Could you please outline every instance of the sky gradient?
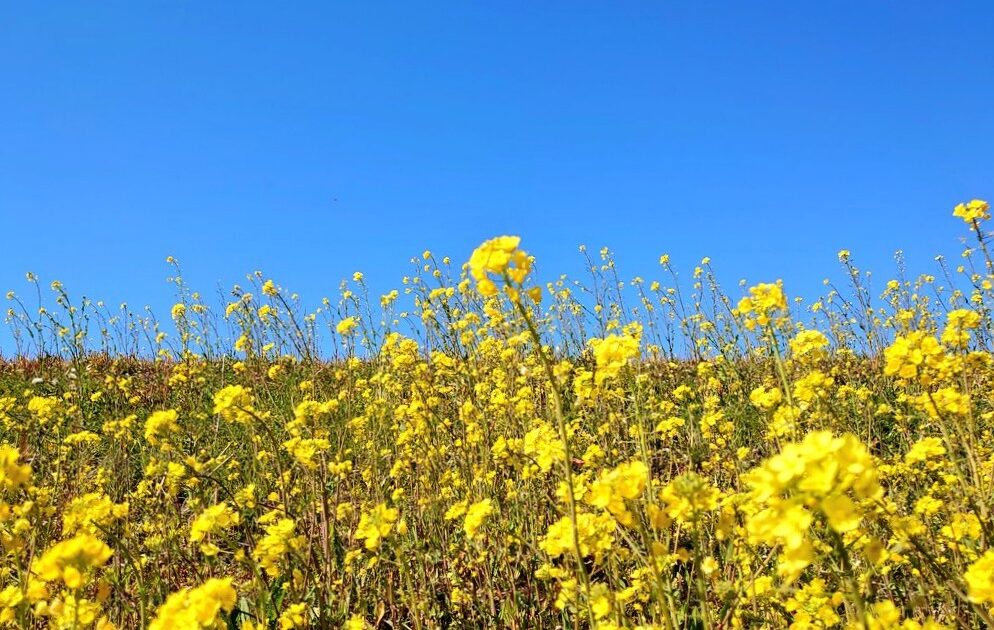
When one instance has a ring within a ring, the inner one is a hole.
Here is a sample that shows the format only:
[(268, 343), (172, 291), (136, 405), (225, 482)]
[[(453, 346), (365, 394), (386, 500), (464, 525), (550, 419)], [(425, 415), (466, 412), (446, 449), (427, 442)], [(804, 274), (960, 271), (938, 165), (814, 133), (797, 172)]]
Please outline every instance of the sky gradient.
[(665, 251), (686, 274), (707, 254), (726, 282), (784, 279), (788, 294), (814, 295), (826, 276), (838, 277), (836, 251), (849, 248), (860, 265), (888, 278), (895, 249), (904, 249), (910, 271), (929, 271), (935, 253), (957, 254), (962, 225), (949, 214), (957, 201), (994, 196), (994, 2), (879, 2), (435, 3), (8, 3), (0, 9), (0, 226), (4, 232), (0, 288), (24, 292), (26, 270), (107, 303), (151, 304), (163, 318), (172, 301), (165, 256), (180, 258), (190, 283), (207, 294), (259, 268), (315, 305), (355, 270), (362, 270), (374, 291), (393, 289), (425, 247), (461, 262), (482, 239), (511, 232), (537, 257), (544, 279), (583, 268), (577, 245), (615, 249), (623, 276), (659, 277), (657, 259)]

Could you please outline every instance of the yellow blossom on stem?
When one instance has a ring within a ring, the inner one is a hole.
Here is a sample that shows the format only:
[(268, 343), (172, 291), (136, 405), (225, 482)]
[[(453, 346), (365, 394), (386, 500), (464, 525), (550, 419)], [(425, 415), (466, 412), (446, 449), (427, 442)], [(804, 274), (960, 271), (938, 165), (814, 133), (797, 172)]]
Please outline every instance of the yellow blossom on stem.
[(634, 337), (627, 335), (609, 335), (603, 339), (593, 338), (588, 342), (593, 351), (597, 367), (596, 382), (600, 385), (605, 379), (616, 377), (622, 368), (631, 360), (639, 355), (639, 341)]
[(957, 204), (954, 209), (953, 216), (959, 217), (972, 226), (976, 222), (986, 220), (990, 218), (990, 207), (988, 202), (979, 199), (975, 199), (968, 202)]
[(54, 545), (44, 552), (32, 565), (32, 573), (45, 583), (62, 579), (67, 588), (75, 590), (84, 584), (85, 574), (89, 571), (103, 566), (112, 555), (112, 550), (100, 539), (90, 534), (82, 533)]
[(969, 566), (964, 576), (966, 582), (968, 586), (968, 595), (971, 601), (989, 606), (994, 608), (994, 550), (990, 550)]
[(497, 286), (491, 278), (490, 274), (501, 276), (506, 273), (514, 283), (521, 284), (531, 269), (531, 260), (527, 253), (519, 249), (520, 237), (514, 236), (501, 236), (484, 242), (472, 253), (469, 263), (470, 274), (477, 283), (477, 287), (482, 295), (491, 296), (497, 294)]
[(226, 627), (221, 612), (231, 612), (235, 605), (237, 594), (232, 585), (232, 578), (211, 578), (202, 585), (192, 589), (183, 589), (170, 595), (157, 611), (155, 617), (149, 625), (149, 630), (176, 630), (183, 629), (196, 630), (202, 628), (220, 629)]
[(360, 540), (364, 540), (366, 549), (373, 551), (379, 549), (382, 539), (388, 535), (392, 529), (399, 516), (399, 511), (394, 508), (388, 508), (385, 503), (380, 503), (371, 510), (362, 514), (354, 536)]
[(475, 539), (480, 535), (480, 531), (485, 521), (494, 511), (491, 499), (487, 498), (470, 505), (467, 509), (463, 527), (467, 537), (471, 539)]

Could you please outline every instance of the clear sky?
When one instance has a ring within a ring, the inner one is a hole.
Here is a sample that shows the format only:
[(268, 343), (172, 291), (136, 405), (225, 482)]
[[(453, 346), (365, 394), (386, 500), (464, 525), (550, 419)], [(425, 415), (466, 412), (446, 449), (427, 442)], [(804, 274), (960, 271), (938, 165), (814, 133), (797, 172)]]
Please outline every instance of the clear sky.
[(325, 3), (197, 2), (5, 3), (0, 10), (0, 288), (24, 291), (24, 271), (62, 280), (73, 293), (165, 310), (172, 301), (165, 255), (179, 257), (193, 285), (209, 293), (258, 268), (314, 304), (354, 270), (363, 270), (375, 290), (392, 288), (425, 247), (463, 261), (481, 240), (502, 233), (519, 234), (547, 277), (581, 268), (577, 244), (615, 249), (623, 275), (658, 276), (656, 262), (663, 251), (684, 271), (709, 254), (727, 282), (784, 279), (789, 294), (812, 294), (837, 267), (835, 252), (848, 247), (860, 265), (887, 276), (895, 249), (904, 248), (912, 271), (929, 270), (934, 253), (957, 253), (961, 223), (949, 215), (956, 201), (994, 196), (994, 1), (970, 2), (577, 2)]

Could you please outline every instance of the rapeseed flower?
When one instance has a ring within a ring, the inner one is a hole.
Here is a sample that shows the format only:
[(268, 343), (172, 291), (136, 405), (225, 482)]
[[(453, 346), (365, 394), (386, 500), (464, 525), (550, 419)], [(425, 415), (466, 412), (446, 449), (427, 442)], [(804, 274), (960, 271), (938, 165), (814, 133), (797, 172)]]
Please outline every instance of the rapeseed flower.
[(521, 284), (531, 269), (531, 259), (525, 252), (519, 249), (520, 237), (514, 236), (502, 236), (483, 242), (472, 254), (469, 261), (470, 274), (477, 283), (477, 288), (480, 293), (486, 296), (491, 296), (497, 294), (497, 286), (491, 278), (491, 274), (502, 277), (505, 273), (514, 283)]
[(463, 528), (467, 538), (474, 539), (480, 535), (482, 526), (488, 517), (493, 514), (494, 510), (491, 499), (484, 499), (469, 506), (466, 511)]
[(957, 204), (954, 209), (953, 216), (961, 218), (965, 222), (971, 225), (977, 222), (986, 220), (990, 218), (990, 208), (988, 202), (978, 199), (974, 199), (969, 202)]
[(388, 508), (385, 503), (380, 503), (369, 511), (362, 514), (354, 536), (360, 540), (364, 540), (365, 548), (371, 551), (379, 550), (382, 540), (391, 532), (399, 516), (399, 511), (394, 508)]
[(981, 557), (970, 565), (964, 576), (968, 589), (968, 595), (971, 601), (994, 608), (994, 550), (987, 552)]
[(237, 594), (233, 586), (232, 578), (211, 578), (202, 585), (192, 589), (183, 589), (170, 595), (157, 611), (155, 617), (149, 625), (149, 630), (196, 629), (203, 628), (218, 629), (227, 627), (221, 612), (230, 612), (235, 606)]

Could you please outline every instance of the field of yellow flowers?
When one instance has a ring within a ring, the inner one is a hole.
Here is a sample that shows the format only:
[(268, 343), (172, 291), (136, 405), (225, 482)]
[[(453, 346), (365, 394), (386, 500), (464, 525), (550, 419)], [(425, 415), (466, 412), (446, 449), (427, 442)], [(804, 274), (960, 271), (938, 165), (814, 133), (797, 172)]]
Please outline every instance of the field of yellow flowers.
[(707, 260), (694, 270), (692, 287), (681, 287), (666, 255), (659, 260), (666, 282), (621, 281), (609, 251), (589, 260), (590, 278), (541, 284), (517, 236), (485, 241), (462, 266), (425, 252), (401, 290), (371, 299), (360, 273), (312, 313), (302, 309), (299, 298), (258, 273), (218, 313), (183, 282), (177, 261), (171, 323), (88, 300), (74, 301), (61, 283), (52, 283), (56, 307), (36, 309), (11, 292), (7, 314), (19, 355), (0, 363), (0, 625), (8, 628), (316, 628), (981, 628), (994, 620), (994, 284), (994, 268), (987, 242), (988, 203), (977, 200), (955, 207), (970, 240), (961, 262), (936, 276), (897, 277), (875, 294), (847, 251), (838, 254), (850, 284), (808, 305), (789, 297), (780, 282), (758, 284), (731, 295), (721, 289)]

